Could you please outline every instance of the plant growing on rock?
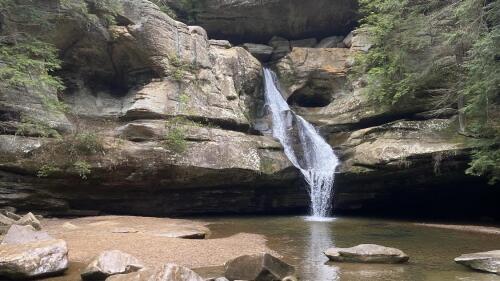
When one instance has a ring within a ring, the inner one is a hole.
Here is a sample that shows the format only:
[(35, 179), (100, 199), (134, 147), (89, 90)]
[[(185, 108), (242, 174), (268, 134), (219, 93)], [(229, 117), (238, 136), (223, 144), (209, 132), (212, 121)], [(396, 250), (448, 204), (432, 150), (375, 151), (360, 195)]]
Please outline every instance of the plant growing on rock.
[(431, 1), (361, 0), (360, 3), (363, 14), (362, 27), (369, 32), (375, 45), (368, 53), (359, 55), (355, 69), (358, 75), (365, 75), (368, 82), (367, 93), (369, 98), (382, 104), (395, 105), (404, 99), (418, 95), (434, 99), (436, 108), (457, 107), (459, 112), (460, 133), (471, 137), (472, 146), (480, 147), (473, 153), (468, 174), (490, 177), (490, 183), (495, 183), (500, 173), (500, 165), (493, 165), (498, 156), (500, 128), (499, 122), (500, 62), (500, 1), (467, 0), (451, 1)]
[(91, 173), (91, 166), (87, 160), (91, 156), (105, 152), (102, 138), (98, 134), (91, 132), (81, 132), (71, 135), (67, 135), (44, 145), (35, 152), (31, 160), (35, 163), (41, 163), (37, 174), (41, 177), (46, 177), (51, 175), (56, 171), (74, 170), (84, 181)]

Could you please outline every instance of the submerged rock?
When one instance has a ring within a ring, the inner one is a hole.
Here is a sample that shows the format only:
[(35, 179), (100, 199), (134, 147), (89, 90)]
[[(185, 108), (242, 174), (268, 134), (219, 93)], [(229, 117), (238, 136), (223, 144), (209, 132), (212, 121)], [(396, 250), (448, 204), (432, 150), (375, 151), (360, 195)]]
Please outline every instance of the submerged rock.
[(46, 275), (50, 275), (62, 272), (68, 268), (68, 249), (65, 240), (45, 240), (21, 244), (14, 244), (0, 245), (0, 275), (13, 279), (25, 279), (34, 278)]
[(500, 250), (495, 250), (493, 251), (483, 252), (467, 254), (462, 255), (454, 259), (455, 262), (471, 268), (477, 270), (485, 272), (500, 274)]
[(121, 274), (112, 276), (106, 279), (106, 281), (203, 281), (205, 280), (196, 273), (188, 268), (174, 264), (169, 263), (165, 265), (158, 269), (149, 269), (127, 274)]
[(192, 229), (194, 230), (184, 229), (186, 230), (180, 229), (182, 230), (164, 232), (156, 235), (158, 236), (172, 238), (193, 239), (203, 239), (207, 236), (207, 232), (200, 230)]
[(403, 263), (408, 261), (409, 257), (405, 253), (398, 249), (372, 244), (361, 244), (354, 247), (348, 248), (330, 248), (323, 253), (332, 261), (339, 262), (349, 262), (372, 263)]
[(81, 275), (83, 280), (104, 280), (108, 277), (112, 275), (129, 273), (137, 271), (143, 268), (144, 266), (140, 261), (131, 255), (117, 250), (112, 250), (103, 252), (93, 259), (90, 263), (84, 270)]
[(248, 255), (244, 255), (227, 262), (225, 265), (225, 277), (230, 280), (244, 280), (267, 281), (277, 281), (294, 275), (295, 271), (294, 267), (271, 255), (266, 253), (260, 253), (262, 254)]
[(2, 244), (22, 244), (36, 241), (47, 240), (53, 240), (54, 238), (50, 236), (47, 232), (41, 231), (37, 231), (30, 225), (23, 226), (21, 225), (12, 225), (7, 232), (1, 243)]

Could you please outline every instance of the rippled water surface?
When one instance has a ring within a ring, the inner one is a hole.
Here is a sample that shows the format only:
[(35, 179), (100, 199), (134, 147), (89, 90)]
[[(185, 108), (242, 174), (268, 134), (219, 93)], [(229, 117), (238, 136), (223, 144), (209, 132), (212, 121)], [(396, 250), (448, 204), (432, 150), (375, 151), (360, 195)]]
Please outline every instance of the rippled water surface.
[[(265, 235), (268, 240), (268, 246), (272, 249), (283, 255), (286, 261), (296, 266), (301, 280), (314, 281), (419, 281), (423, 280), (444, 281), (500, 281), (500, 276), (472, 271), (453, 262), (453, 258), (465, 253), (500, 249), (500, 235), (485, 234), (427, 227), (404, 222), (398, 222), (374, 219), (339, 218), (329, 221), (318, 222), (307, 220), (303, 217), (258, 217), (254, 218), (229, 218), (211, 219), (214, 223), (209, 226), (212, 231), (212, 238), (224, 237), (241, 232), (255, 233)], [(409, 264), (399, 265), (378, 265), (327, 263), (328, 259), (321, 253), (330, 246), (348, 247), (364, 243), (372, 243), (401, 249), (411, 257)]]

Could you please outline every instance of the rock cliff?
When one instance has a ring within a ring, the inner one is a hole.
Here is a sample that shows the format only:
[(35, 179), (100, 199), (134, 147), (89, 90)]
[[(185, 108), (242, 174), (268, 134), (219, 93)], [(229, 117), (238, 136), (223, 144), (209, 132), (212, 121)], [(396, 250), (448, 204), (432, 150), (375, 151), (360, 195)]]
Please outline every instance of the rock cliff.
[[(114, 24), (90, 27), (79, 17), (58, 17), (52, 32), (45, 39), (59, 47), (63, 66), (57, 73), (65, 83), (66, 89), (58, 98), (69, 106), (69, 112), (52, 111), (44, 105), (44, 99), (58, 97), (55, 89), (45, 88), (42, 95), (27, 90), (3, 91), (0, 96), (0, 205), (61, 215), (81, 215), (101, 212), (149, 215), (170, 215), (224, 213), (305, 212), (309, 199), (298, 172), (286, 158), (280, 145), (266, 133), (264, 100), (261, 89), (262, 80), (261, 63), (248, 50), (265, 50), (267, 59), (273, 57), (271, 65), (278, 73), (287, 100), (294, 110), (316, 125), (341, 158), (342, 164), (337, 177), (335, 206), (337, 210), (348, 210), (398, 207), (404, 209), (407, 202), (433, 194), (435, 200), (445, 200), (451, 192), (461, 199), (477, 200), (495, 191), (485, 191), (482, 180), (465, 176), (464, 172), (471, 148), (465, 137), (457, 133), (457, 110), (452, 108), (435, 109), (425, 96), (415, 96), (393, 106), (383, 107), (370, 102), (363, 93), (364, 80), (350, 81), (346, 75), (354, 63), (356, 53), (368, 50), (371, 46), (368, 33), (358, 29), (342, 40), (356, 22), (356, 1), (200, 1), (194, 21), (203, 26), (189, 26), (168, 16), (156, 5), (146, 0), (119, 0), (121, 9), (114, 15)], [(263, 43), (277, 35), (292, 39), (317, 38), (290, 42), (283, 38), (273, 39), (271, 46), (259, 45), (234, 46), (226, 40), (210, 40), (204, 27), (212, 38), (243, 42)], [(50, 13), (61, 13), (58, 0), (39, 6)], [(191, 11), (174, 0), (172, 7), (187, 17)]]

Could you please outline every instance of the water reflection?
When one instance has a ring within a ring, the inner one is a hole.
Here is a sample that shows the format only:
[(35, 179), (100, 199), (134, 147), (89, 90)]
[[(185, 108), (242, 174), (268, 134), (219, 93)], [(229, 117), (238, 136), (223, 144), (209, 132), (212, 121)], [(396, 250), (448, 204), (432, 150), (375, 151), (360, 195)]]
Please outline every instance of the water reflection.
[(308, 236), (306, 240), (305, 258), (301, 265), (305, 272), (308, 272), (307, 277), (303, 276), (300, 280), (311, 281), (319, 280), (332, 281), (340, 280), (337, 267), (331, 266), (325, 264), (328, 260), (322, 253), (327, 249), (335, 245), (334, 239), (331, 228), (331, 224), (326, 221), (311, 221), (306, 219), (308, 227)]

